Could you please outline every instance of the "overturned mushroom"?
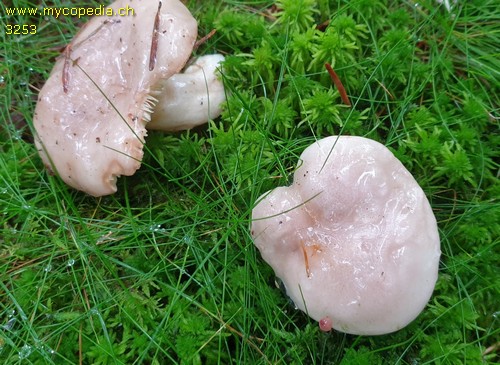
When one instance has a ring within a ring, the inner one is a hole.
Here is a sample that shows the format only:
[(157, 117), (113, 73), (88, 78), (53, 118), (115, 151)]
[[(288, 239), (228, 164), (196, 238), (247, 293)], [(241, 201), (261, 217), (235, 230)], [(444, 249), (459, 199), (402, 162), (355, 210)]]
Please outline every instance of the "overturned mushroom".
[(386, 147), (379, 143), (362, 137), (334, 136), (317, 141), (303, 152), (291, 186), (278, 188), (263, 195), (253, 211), (252, 235), (255, 243), (265, 261), (269, 263), (286, 287), (287, 293), (298, 307), (319, 322), (321, 329), (327, 331), (332, 327), (346, 333), (368, 335), (384, 334), (401, 329), (414, 319), (423, 309), (431, 295), (437, 278), (440, 253), (440, 244), (436, 221), (425, 194), (411, 175)]
[(221, 105), (225, 98), (225, 93), (223, 84), (218, 75), (217, 71), (221, 63), (225, 58), (221, 55), (208, 55), (200, 57), (181, 74), (177, 74), (165, 81), (165, 86), (162, 93), (158, 98), (158, 102), (153, 114), (151, 122), (147, 126), (148, 129), (170, 130), (180, 130), (189, 129), (206, 122), (208, 118), (213, 119), (221, 114)]
[[(33, 120), (36, 131), (36, 145), (46, 166), (60, 176), (70, 186), (96, 196), (111, 194), (116, 191), (116, 179), (121, 175), (132, 175), (140, 166), (143, 155), (143, 146), (147, 133), (145, 128), (167, 84), (166, 80), (181, 71), (190, 56), (197, 37), (197, 24), (187, 8), (178, 0), (151, 1), (147, 0), (118, 0), (108, 6), (116, 16), (91, 18), (74, 38), (56, 63), (48, 80), (40, 92)], [(133, 9), (133, 15), (118, 16), (119, 10), (128, 7)], [(204, 122), (216, 116), (206, 112)], [(174, 120), (166, 129), (177, 130)], [(206, 72), (207, 78), (213, 77), (214, 68)], [(218, 110), (218, 105), (211, 104), (212, 110)]]

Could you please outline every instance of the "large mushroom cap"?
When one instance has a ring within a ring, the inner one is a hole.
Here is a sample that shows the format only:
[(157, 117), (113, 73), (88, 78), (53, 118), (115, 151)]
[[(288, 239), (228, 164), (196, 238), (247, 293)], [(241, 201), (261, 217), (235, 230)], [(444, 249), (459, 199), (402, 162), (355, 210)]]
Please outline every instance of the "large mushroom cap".
[[(190, 56), (197, 36), (197, 24), (187, 8), (179, 0), (163, 0), (159, 8), (159, 2), (150, 0), (117, 0), (108, 7), (114, 11), (115, 16), (97, 16), (90, 19), (69, 45), (64, 55), (58, 59), (48, 80), (40, 92), (33, 120), (37, 134), (36, 143), (45, 164), (71, 186), (95, 196), (107, 195), (116, 192), (116, 178), (121, 175), (131, 175), (139, 168), (143, 155), (143, 145), (146, 134), (145, 125), (149, 120), (155, 100), (154, 96), (161, 92), (161, 80), (166, 79), (181, 70)], [(128, 7), (134, 10), (121, 17), (118, 12)]]
[(437, 278), (440, 253), (440, 244), (436, 221), (427, 199), (415, 179), (384, 145), (362, 137), (332, 136), (315, 142), (303, 152), (291, 186), (278, 188), (263, 195), (253, 211), (252, 233), (255, 243), (265, 261), (269, 263), (285, 285), (288, 294), (298, 307), (317, 321), (330, 320), (334, 328), (345, 333), (372, 335), (388, 333), (403, 328), (420, 313), (430, 298)]

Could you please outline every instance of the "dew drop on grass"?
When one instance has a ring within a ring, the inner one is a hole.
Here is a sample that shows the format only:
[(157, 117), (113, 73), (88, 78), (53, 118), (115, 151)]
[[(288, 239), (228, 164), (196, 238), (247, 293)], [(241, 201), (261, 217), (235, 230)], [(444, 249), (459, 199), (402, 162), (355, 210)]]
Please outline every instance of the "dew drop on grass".
[(40, 348), (41, 351), (45, 353), (50, 355), (54, 355), (56, 353), (55, 350), (54, 350), (48, 346), (44, 345), (43, 344)]
[(4, 76), (1, 76), (0, 74), (0, 85), (1, 85), (5, 84), (5, 80)]
[(6, 324), (1, 327), (3, 330), (8, 331), (12, 330), (16, 321), (17, 321), (17, 318), (13, 317), (9, 319)]
[(150, 230), (153, 232), (163, 232), (164, 230), (161, 225), (162, 224), (154, 224), (150, 226)]
[(20, 359), (25, 359), (27, 358), (31, 355), (32, 351), (32, 346), (28, 345), (24, 345), (20, 350), (18, 353)]
[[(12, 134), (12, 139), (16, 141), (18, 141), (22, 140), (22, 134), (21, 130), (17, 130), (13, 133)], [(31, 209), (32, 207), (26, 204), (23, 204), (23, 209)], [(27, 97), (29, 96), (24, 95)]]
[(75, 260), (73, 259), (69, 259), (67, 262), (67, 267), (71, 267), (75, 264)]

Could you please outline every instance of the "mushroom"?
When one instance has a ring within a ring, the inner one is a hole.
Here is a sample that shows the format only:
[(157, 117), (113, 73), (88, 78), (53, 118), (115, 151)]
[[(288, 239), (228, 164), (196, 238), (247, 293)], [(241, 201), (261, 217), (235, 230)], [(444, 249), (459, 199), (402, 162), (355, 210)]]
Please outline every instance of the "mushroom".
[(429, 300), (437, 279), (440, 254), (440, 243), (436, 220), (424, 192), (398, 159), (383, 145), (367, 138), (351, 136), (332, 136), (315, 142), (303, 152), (291, 186), (277, 188), (263, 195), (253, 210), (251, 234), (263, 258), (274, 270), (276, 275), (282, 280), (288, 295), (296, 306), (318, 322), (322, 330), (327, 331), (332, 328), (345, 333), (365, 335), (379, 335), (399, 330), (416, 318)]
[[(120, 175), (132, 175), (140, 166), (143, 155), (143, 147), (147, 133), (145, 128), (159, 100), (166, 100), (162, 95), (165, 89), (171, 90), (172, 82), (166, 81), (172, 77), (183, 78), (179, 73), (191, 55), (197, 36), (197, 23), (187, 8), (178, 0), (161, 0), (157, 2), (146, 0), (117, 0), (107, 7), (105, 14), (113, 12), (113, 16), (91, 18), (72, 40), (56, 63), (48, 79), (39, 94), (33, 120), (36, 145), (44, 163), (52, 172), (56, 172), (68, 185), (94, 196), (113, 194), (117, 190), (116, 181)], [(205, 122), (216, 115), (205, 110), (199, 110), (196, 123), (201, 123), (201, 114), (205, 111)], [(165, 125), (163, 129), (178, 130), (177, 119)], [(214, 78), (214, 67), (205, 71), (206, 79)], [(132, 9), (131, 15), (118, 16), (125, 8)], [(218, 105), (211, 104), (211, 111), (220, 110)], [(185, 120), (183, 127), (193, 127)], [(178, 106), (187, 109), (186, 103)], [(157, 122), (157, 127), (162, 128), (161, 123)]]
[(147, 126), (148, 129), (170, 130), (179, 130), (190, 129), (194, 127), (207, 122), (207, 119), (211, 119), (215, 118), (221, 114), (221, 105), (225, 100), (225, 92), (223, 84), (218, 76), (217, 71), (225, 57), (216, 53), (215, 55), (207, 55), (200, 57), (181, 74), (177, 74), (165, 81), (165, 86), (162, 93), (158, 98), (158, 102), (153, 114), (151, 122)]

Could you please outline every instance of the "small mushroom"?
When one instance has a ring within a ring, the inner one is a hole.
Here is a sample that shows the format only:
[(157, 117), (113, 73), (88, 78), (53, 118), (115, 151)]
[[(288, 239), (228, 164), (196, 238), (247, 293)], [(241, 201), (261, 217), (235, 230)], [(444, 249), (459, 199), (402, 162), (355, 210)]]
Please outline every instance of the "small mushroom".
[(158, 102), (153, 114), (151, 122), (147, 126), (148, 129), (168, 130), (172, 131), (190, 129), (194, 127), (207, 122), (207, 120), (215, 118), (221, 114), (221, 105), (225, 100), (225, 92), (223, 84), (218, 75), (218, 69), (224, 59), (223, 55), (215, 54), (200, 57), (182, 73), (173, 76), (165, 81), (165, 86), (162, 93), (158, 98)]
[[(147, 133), (145, 128), (159, 100), (164, 101), (164, 88), (170, 89), (171, 83), (165, 82), (180, 72), (191, 55), (197, 36), (197, 23), (187, 8), (178, 0), (117, 0), (107, 8), (106, 15), (112, 10), (115, 15), (103, 17), (97, 16), (90, 19), (67, 46), (63, 54), (56, 62), (50, 76), (40, 92), (33, 120), (36, 136), (35, 141), (39, 152), (47, 168), (56, 173), (69, 185), (94, 196), (113, 194), (117, 190), (116, 181), (120, 175), (132, 175), (140, 166), (143, 155), (143, 147)], [(176, 120), (164, 127), (175, 130), (194, 125), (185, 120), (183, 126), (175, 126)], [(134, 13), (120, 17), (119, 9), (132, 8)], [(212, 68), (205, 71), (207, 79), (214, 77)], [(211, 111), (217, 111), (220, 106), (210, 103)], [(205, 121), (215, 116), (206, 112)], [(198, 114), (197, 124), (202, 119)], [(178, 107), (189, 108), (184, 104)]]
[(252, 211), (252, 233), (255, 244), (265, 261), (270, 264), (285, 286), (287, 293), (297, 306), (318, 322), (323, 332), (332, 328), (345, 333), (368, 335), (379, 335), (399, 330), (415, 319), (425, 306), (432, 293), (437, 279), (440, 254), (440, 243), (436, 220), (426, 196), (416, 181), (395, 156), (382, 144), (362, 137), (332, 136), (315, 142), (303, 152), (291, 186), (278, 188), (264, 194)]

